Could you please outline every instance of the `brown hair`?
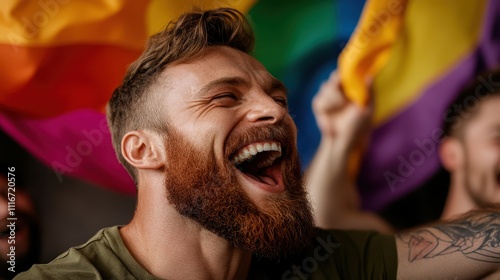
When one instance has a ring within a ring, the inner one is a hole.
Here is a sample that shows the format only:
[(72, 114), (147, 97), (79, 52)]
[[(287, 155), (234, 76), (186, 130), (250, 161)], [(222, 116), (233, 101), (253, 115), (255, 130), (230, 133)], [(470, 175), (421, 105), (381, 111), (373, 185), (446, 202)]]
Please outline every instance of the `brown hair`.
[(142, 54), (128, 69), (122, 83), (114, 92), (107, 106), (107, 117), (112, 136), (113, 145), (119, 160), (137, 184), (137, 171), (124, 158), (121, 152), (121, 142), (123, 137), (127, 132), (140, 129), (151, 129), (162, 132), (166, 132), (166, 120), (162, 120), (155, 106), (146, 106), (149, 99), (148, 94), (160, 75), (166, 67), (175, 63), (180, 63), (200, 57), (208, 46), (227, 46), (248, 53), (253, 49), (254, 37), (251, 29), (243, 14), (232, 8), (221, 8), (212, 10), (204, 11), (196, 10), (182, 15), (174, 22), (170, 22), (163, 31), (150, 37)]
[(444, 132), (443, 137), (456, 137), (460, 139), (462, 136), (464, 126), (467, 122), (467, 120), (472, 118), (477, 112), (478, 106), (488, 97), (500, 95), (500, 88), (499, 84), (500, 78), (500, 68), (487, 70), (471, 81), (462, 90), (444, 113), (443, 118), (443, 123), (442, 127)]

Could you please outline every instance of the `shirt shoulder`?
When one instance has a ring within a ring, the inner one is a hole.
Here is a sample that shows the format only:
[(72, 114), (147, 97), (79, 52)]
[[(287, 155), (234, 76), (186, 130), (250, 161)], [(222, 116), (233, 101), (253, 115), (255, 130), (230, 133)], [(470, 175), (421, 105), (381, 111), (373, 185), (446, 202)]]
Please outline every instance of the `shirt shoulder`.
[(397, 254), (394, 236), (381, 234), (371, 231), (358, 231), (324, 230), (318, 229), (317, 233), (311, 243), (303, 252), (292, 258), (280, 260), (276, 262), (257, 260), (252, 273), (257, 276), (253, 279), (378, 279), (396, 279), (397, 267)]
[(143, 279), (154, 279), (135, 261), (126, 248), (119, 233), (119, 228), (116, 226), (100, 230), (97, 234), (84, 244), (71, 248), (59, 256), (48, 264), (38, 264), (34, 265), (26, 272), (20, 274), (14, 279), (116, 279), (135, 279), (139, 276)]

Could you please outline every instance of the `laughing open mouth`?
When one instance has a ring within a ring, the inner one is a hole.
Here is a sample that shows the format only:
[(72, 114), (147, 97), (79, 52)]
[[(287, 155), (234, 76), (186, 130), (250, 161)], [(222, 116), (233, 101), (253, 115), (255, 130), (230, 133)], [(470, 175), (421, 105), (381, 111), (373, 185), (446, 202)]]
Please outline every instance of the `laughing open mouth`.
[(240, 149), (232, 156), (231, 160), (236, 168), (245, 175), (257, 182), (269, 186), (264, 188), (268, 191), (271, 186), (276, 191), (281, 191), (282, 187), (276, 188), (278, 185), (282, 186), (280, 161), (281, 163), (282, 151), (281, 145), (279, 142), (271, 141), (266, 141), (264, 142), (252, 143)]

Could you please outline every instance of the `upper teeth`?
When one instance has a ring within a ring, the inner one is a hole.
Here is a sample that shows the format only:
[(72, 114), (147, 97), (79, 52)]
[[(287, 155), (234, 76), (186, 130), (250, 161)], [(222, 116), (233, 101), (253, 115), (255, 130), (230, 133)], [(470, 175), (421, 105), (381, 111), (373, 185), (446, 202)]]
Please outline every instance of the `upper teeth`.
[(281, 147), (280, 143), (276, 142), (261, 142), (259, 143), (251, 144), (239, 150), (239, 152), (234, 156), (232, 160), (235, 165), (239, 164), (245, 161), (250, 159), (256, 155), (258, 153), (266, 151), (277, 151), (276, 156), (271, 160), (273, 161), (277, 158), (281, 156)]

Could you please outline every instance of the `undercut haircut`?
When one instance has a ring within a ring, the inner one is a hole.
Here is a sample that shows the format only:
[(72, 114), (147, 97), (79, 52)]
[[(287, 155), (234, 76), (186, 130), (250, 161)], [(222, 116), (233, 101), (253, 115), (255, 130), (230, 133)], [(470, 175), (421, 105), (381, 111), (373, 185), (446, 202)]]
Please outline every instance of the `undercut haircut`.
[(492, 96), (500, 95), (500, 68), (496, 68), (482, 73), (466, 86), (462, 90), (457, 97), (449, 106), (443, 117), (444, 121), (442, 126), (443, 130), (443, 137), (453, 137), (462, 139), (464, 128), (470, 119), (476, 115), (480, 104), (484, 102)]
[(151, 90), (164, 70), (170, 65), (191, 61), (201, 56), (208, 47), (215, 46), (227, 46), (248, 53), (252, 51), (254, 43), (254, 35), (244, 15), (235, 9), (227, 8), (220, 8), (206, 11), (196, 10), (182, 15), (175, 21), (169, 23), (163, 31), (152, 36), (148, 40), (144, 51), (140, 57), (129, 66), (122, 83), (113, 93), (107, 107), (107, 118), (112, 137), (113, 146), (120, 162), (138, 185), (137, 170), (125, 160), (121, 152), (121, 141), (125, 134), (131, 131), (149, 129), (167, 134), (167, 120), (161, 118), (162, 114), (158, 106), (152, 102)]

